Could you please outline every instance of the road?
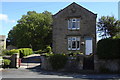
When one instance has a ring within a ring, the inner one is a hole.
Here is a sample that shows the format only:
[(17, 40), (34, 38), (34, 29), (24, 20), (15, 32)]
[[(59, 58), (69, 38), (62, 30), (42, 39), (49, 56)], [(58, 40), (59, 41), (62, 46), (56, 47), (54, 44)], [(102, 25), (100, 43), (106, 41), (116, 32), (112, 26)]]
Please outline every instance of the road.
[(95, 79), (93, 78), (98, 79), (118, 79), (119, 78), (120, 80), (120, 74), (81, 74), (73, 73), (75, 74), (70, 73), (60, 72), (47, 71), (39, 69), (30, 69), (21, 68), (17, 69), (4, 69), (2, 72), (2, 78), (70, 78), (68, 79), (73, 78), (75, 78), (80, 79), (78, 78), (83, 79)]

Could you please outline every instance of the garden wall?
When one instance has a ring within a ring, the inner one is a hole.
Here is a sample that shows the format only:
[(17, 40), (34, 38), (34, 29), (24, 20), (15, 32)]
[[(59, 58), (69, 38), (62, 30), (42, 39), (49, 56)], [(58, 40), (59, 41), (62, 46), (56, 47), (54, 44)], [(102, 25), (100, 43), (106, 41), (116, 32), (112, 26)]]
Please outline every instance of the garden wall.
[(11, 62), (9, 67), (12, 68), (18, 68), (19, 67), (18, 63), (19, 59), (19, 54), (17, 53), (15, 54), (14, 54), (11, 56), (4, 56), (3, 59), (7, 59), (11, 60)]
[(120, 72), (120, 59), (107, 60), (103, 59), (98, 59), (98, 57), (96, 56), (94, 56), (94, 68), (96, 72), (102, 72), (106, 73), (111, 72)]
[(106, 38), (108, 39), (103, 39), (98, 42), (97, 45), (97, 52), (95, 56), (94, 54), (94, 61), (95, 71), (100, 72), (120, 72), (120, 39), (116, 39)]
[[(68, 57), (67, 63), (66, 64), (64, 68), (60, 70), (64, 70), (73, 71), (82, 70), (83, 68), (83, 58), (85, 57), (81, 56), (78, 56), (76, 60), (76, 57)], [(49, 57), (43, 56), (41, 56), (41, 60), (42, 64), (41, 62), (41, 68), (47, 70), (53, 70), (49, 60)]]

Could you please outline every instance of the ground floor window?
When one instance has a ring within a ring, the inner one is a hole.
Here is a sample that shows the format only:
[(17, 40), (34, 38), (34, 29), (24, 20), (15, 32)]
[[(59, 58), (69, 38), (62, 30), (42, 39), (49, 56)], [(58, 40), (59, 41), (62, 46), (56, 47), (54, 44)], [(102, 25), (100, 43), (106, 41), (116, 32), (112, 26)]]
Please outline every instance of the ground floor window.
[(80, 50), (80, 37), (68, 37), (68, 50)]

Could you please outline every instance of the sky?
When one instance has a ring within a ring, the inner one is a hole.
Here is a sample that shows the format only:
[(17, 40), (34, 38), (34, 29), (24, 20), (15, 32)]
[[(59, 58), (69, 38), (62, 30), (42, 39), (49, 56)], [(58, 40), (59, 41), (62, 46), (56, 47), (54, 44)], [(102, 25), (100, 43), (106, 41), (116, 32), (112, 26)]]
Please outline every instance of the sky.
[[(73, 2), (0, 2), (0, 35), (6, 35), (6, 38), (8, 33), (8, 32), (16, 25), (18, 20), (29, 11), (37, 11), (35, 12), (40, 13), (46, 11), (46, 10), (52, 13), (53, 14), (57, 13), (60, 10), (64, 8)], [(115, 16), (116, 19), (118, 19), (118, 2), (75, 2), (78, 4), (91, 11), (96, 14), (97, 14), (97, 20), (102, 16), (107, 16), (107, 15), (111, 16)]]

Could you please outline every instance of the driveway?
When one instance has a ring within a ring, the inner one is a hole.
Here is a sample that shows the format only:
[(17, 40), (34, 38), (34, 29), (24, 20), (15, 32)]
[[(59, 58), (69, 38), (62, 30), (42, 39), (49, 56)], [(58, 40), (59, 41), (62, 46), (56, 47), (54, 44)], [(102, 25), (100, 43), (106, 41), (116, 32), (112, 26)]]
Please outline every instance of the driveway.
[(30, 55), (24, 58), (22, 58), (20, 66), (20, 68), (31, 68), (37, 66), (39, 66), (41, 62), (40, 57), (40, 55), (38, 54), (33, 54), (31, 55)]

